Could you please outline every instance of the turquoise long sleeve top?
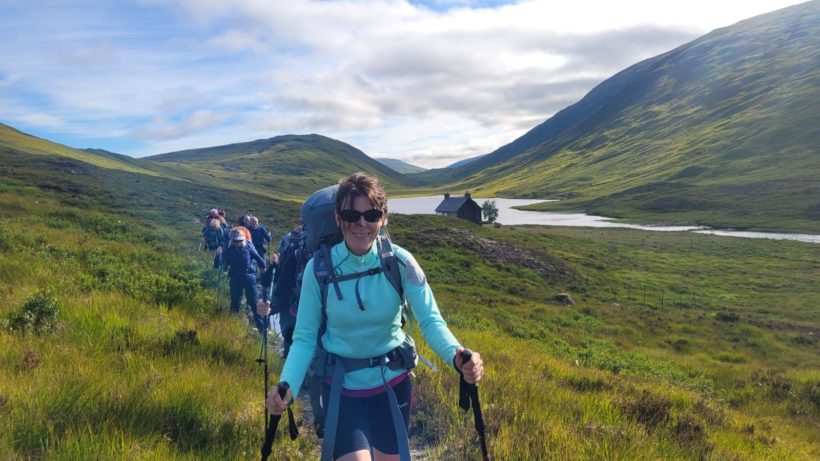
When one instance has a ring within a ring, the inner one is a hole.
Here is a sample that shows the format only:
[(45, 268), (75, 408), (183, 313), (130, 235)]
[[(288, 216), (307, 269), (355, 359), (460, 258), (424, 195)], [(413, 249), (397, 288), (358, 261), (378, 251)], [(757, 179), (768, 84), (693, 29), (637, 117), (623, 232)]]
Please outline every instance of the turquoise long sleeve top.
[[(327, 328), (321, 339), (325, 350), (346, 358), (369, 358), (384, 354), (400, 345), (406, 337), (401, 327), (401, 298), (383, 273), (360, 278), (358, 290), (365, 309), (359, 309), (355, 291), (356, 279), (338, 282), (343, 296), (340, 301), (332, 285), (327, 289)], [(425, 276), (412, 254), (393, 243), (393, 253), (405, 264), (399, 264), (404, 294), (410, 305), (413, 314), (427, 343), (444, 362), (450, 363), (460, 345), (448, 328), (440, 312)], [(300, 388), (313, 356), (318, 333), (322, 320), (320, 287), (313, 270), (313, 259), (307, 263), (304, 273), (292, 346), (282, 372), (281, 381), (287, 381), (295, 394)], [(345, 275), (380, 267), (380, 262), (375, 241), (368, 253), (360, 256), (351, 253), (343, 242), (331, 248), (331, 258), (337, 275)], [(343, 387), (350, 390), (372, 389), (383, 384), (382, 370), (379, 366), (350, 372), (345, 375)], [(388, 381), (402, 374), (405, 370), (390, 370), (385, 367), (384, 375)]]

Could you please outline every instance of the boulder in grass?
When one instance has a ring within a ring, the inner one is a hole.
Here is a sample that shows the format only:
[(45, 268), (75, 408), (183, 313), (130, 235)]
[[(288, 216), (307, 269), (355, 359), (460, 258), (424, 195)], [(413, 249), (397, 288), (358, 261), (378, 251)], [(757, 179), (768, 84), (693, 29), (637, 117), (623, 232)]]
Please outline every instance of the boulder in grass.
[(567, 293), (559, 293), (555, 295), (554, 300), (564, 305), (574, 305), (575, 303), (571, 296)]

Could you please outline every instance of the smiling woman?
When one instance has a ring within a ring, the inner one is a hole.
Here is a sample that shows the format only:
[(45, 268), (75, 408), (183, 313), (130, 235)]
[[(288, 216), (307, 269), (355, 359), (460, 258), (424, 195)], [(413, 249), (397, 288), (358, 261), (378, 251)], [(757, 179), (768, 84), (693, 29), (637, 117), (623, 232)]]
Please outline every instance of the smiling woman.
[(386, 219), (387, 211), (387, 200), (383, 189), (376, 178), (362, 174), (352, 176), (341, 185), (337, 195), (336, 216), (337, 223), (341, 229), (344, 237), (344, 241), (351, 253), (361, 256), (368, 252), (379, 233)]
[[(383, 262), (385, 249), (378, 237), (387, 219), (387, 197), (378, 179), (363, 173), (356, 173), (340, 182), (335, 198), (335, 218), (344, 239), (329, 250), (317, 250), (305, 268), (303, 277), (293, 342), (281, 375), (280, 389), (301, 389), (319, 339), (313, 373), (325, 377), (322, 399), (326, 418), (322, 459), (361, 460), (378, 460), (409, 460), (408, 431), (412, 398), (411, 370), (417, 359), (414, 341), (402, 329), (403, 304), (406, 298), (427, 342), (443, 361), (453, 364), (467, 382), (474, 383), (483, 378), (483, 361), (477, 352), (469, 355), (449, 330), (440, 312), (423, 272), (413, 256), (402, 248), (391, 243), (388, 249), (393, 267), (398, 266), (399, 287), (395, 286)], [(273, 414), (281, 414), (293, 396), (290, 390), (282, 398), (277, 389), (271, 389), (266, 404)]]

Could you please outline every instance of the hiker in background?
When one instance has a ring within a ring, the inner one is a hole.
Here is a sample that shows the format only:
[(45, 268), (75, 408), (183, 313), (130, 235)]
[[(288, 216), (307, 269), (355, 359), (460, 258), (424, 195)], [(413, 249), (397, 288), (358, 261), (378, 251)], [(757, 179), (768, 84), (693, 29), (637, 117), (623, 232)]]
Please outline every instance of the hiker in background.
[(246, 241), (246, 244), (253, 245), (252, 238), (250, 231), (244, 224), (246, 216), (244, 215), (238, 218), (236, 223), (232, 229), (232, 232), (237, 231), (241, 232), (244, 236)]
[(218, 211), (216, 208), (209, 209), (209, 213), (205, 220), (205, 228), (206, 230), (209, 226), (211, 221), (219, 218)]
[(231, 301), (230, 308), (231, 312), (239, 312), (243, 291), (248, 306), (252, 313), (257, 328), (261, 333), (265, 327), (262, 317), (257, 314), (255, 309), (257, 304), (256, 285), (256, 262), (264, 271), (266, 262), (259, 255), (240, 230), (232, 230), (231, 235), (231, 246), (222, 253), (223, 268), (228, 269)]
[(273, 328), (274, 332), (281, 335), (281, 324), (278, 323), (278, 318), (274, 320), (274, 317), (279, 317), (278, 312), (272, 312), (271, 303), (273, 288), (273, 283), (275, 274), (278, 268), (279, 254), (276, 252), (272, 253), (266, 269), (263, 273), (259, 281), (261, 289), (261, 297), (256, 304), (257, 314), (264, 318), (271, 314), (268, 325)]
[[(284, 236), (279, 243), (277, 254), (277, 271), (274, 277), (262, 279), (264, 306), (259, 305), (256, 312), (263, 316), (270, 313), (278, 314), (278, 321), (283, 340), (283, 355), (286, 359), (293, 341), (293, 334), (296, 322), (296, 311), (299, 293), (295, 292), (298, 288), (296, 279), (304, 267), (299, 265), (297, 251), (301, 251), (301, 226), (297, 226), (294, 230)], [(274, 280), (277, 284), (274, 291)]]
[[(383, 272), (375, 243), (381, 228), (387, 222), (387, 199), (378, 179), (362, 173), (357, 173), (342, 180), (337, 192), (335, 216), (344, 240), (330, 249), (331, 283), (321, 285), (314, 271), (316, 253), (304, 270), (293, 345), (281, 373), (281, 382), (290, 385), (283, 400), (275, 388), (268, 393), (267, 408), (275, 415), (281, 414), (293, 398), (292, 390), (299, 390), (313, 358), (321, 325), (326, 318), (326, 328), (321, 335), (321, 342), (328, 357), (335, 363), (334, 394), (342, 384), (341, 396), (331, 396), (331, 384), (325, 383), (324, 390), (328, 420), (325, 435), (325, 449), (330, 448), (323, 458), (354, 460), (371, 460), (371, 448), (375, 461), (398, 459), (399, 448), (406, 449), (412, 396), (410, 370), (386, 366), (386, 358), (409, 340), (401, 326), (402, 300)], [(469, 383), (475, 383), (483, 377), (483, 363), (479, 353), (474, 352), (468, 362), (462, 363), (462, 347), (450, 331), (442, 317), (423, 272), (411, 254), (399, 246), (392, 245), (392, 251), (400, 261), (403, 292), (428, 344), (447, 363), (452, 363)], [(344, 374), (340, 363), (367, 362), (373, 364), (373, 357), (379, 357), (376, 366), (364, 366)], [(396, 425), (392, 414), (396, 405), (401, 414)], [(337, 422), (331, 419), (337, 412), (332, 406), (339, 401)], [(398, 405), (389, 403), (396, 395)], [(326, 299), (322, 295), (323, 289), (327, 289)]]
[(225, 216), (225, 212), (222, 210), (218, 210), (216, 219), (217, 218), (218, 219), (223, 230), (227, 232), (229, 227), (226, 220)]
[(225, 216), (225, 211), (223, 210), (218, 210), (217, 215), (223, 229), (227, 229), (228, 227), (227, 220)]
[(249, 220), (250, 222), (250, 226), (249, 230), (252, 238), (252, 241), (258, 253), (264, 258), (268, 250), (267, 247), (272, 240), (270, 232), (263, 226), (259, 225), (259, 221), (257, 217), (251, 216)]
[(213, 267), (217, 268), (221, 267), (219, 263), (223, 249), (223, 246), (225, 242), (225, 232), (222, 228), (218, 219), (215, 218), (210, 220), (208, 226), (203, 233), (203, 237), (205, 241), (206, 247), (210, 252), (213, 257)]

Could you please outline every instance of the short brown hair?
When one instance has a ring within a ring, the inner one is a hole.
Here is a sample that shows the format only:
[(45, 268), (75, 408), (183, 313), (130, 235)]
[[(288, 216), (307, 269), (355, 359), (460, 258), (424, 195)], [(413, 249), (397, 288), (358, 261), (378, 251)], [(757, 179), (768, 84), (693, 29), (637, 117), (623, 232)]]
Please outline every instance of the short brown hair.
[(336, 200), (336, 208), (337, 212), (342, 210), (346, 206), (352, 206), (353, 201), (360, 196), (367, 197), (374, 207), (386, 213), (387, 211), (387, 198), (384, 190), (379, 180), (375, 177), (362, 172), (357, 172), (346, 178), (340, 179)]

